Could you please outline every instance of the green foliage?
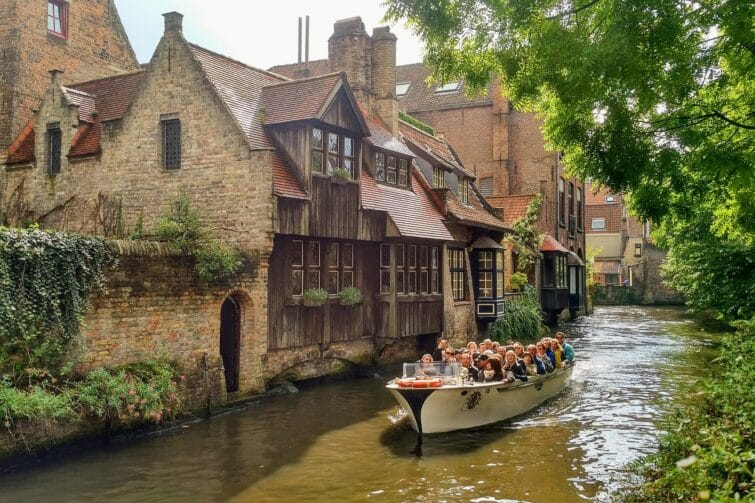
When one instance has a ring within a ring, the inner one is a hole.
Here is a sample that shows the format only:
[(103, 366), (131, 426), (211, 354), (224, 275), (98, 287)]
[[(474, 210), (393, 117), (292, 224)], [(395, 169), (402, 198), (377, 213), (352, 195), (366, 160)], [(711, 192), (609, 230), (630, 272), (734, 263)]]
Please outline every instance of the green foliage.
[(602, 248), (588, 247), (586, 251), (585, 262), (585, 266), (586, 282), (588, 287), (593, 286), (595, 282), (594, 278), (595, 258), (602, 252)]
[(350, 180), (351, 178), (351, 173), (349, 170), (342, 168), (337, 168), (331, 173), (332, 177), (342, 180)]
[(219, 280), (229, 279), (238, 273), (243, 265), (243, 259), (237, 249), (226, 245), (212, 236), (202, 225), (199, 215), (192, 207), (188, 196), (182, 194), (171, 204), (171, 213), (160, 218), (157, 234), (160, 239), (173, 243), (183, 252), (192, 256), (195, 260), (195, 273), (200, 280), (206, 283)]
[(511, 275), (510, 280), (511, 289), (516, 292), (520, 291), (524, 286), (528, 284), (528, 280), (527, 275), (523, 272), (519, 271)]
[(306, 290), (302, 293), (302, 297), (305, 303), (312, 304), (323, 304), (327, 300), (328, 296), (328, 292), (323, 289), (317, 289), (311, 288)]
[(75, 409), (71, 399), (70, 393), (64, 393), (56, 392), (42, 386), (34, 386), (26, 390), (22, 390), (8, 385), (0, 385), (0, 418), (6, 428), (12, 428), (14, 424), (20, 420), (38, 420), (42, 418), (49, 420), (61, 420), (75, 418)]
[[(605, 0), (573, 2), (502, 0), (387, 0), (389, 21), (404, 18), (426, 42), (426, 60), (441, 81), (464, 80), (468, 88), (486, 89), (492, 75), (499, 76), (503, 91), (518, 109), (537, 112), (544, 120), (544, 133), (549, 147), (564, 153), (563, 160), (570, 171), (630, 196), (633, 212), (666, 227), (666, 244), (679, 268), (691, 273), (683, 283), (681, 274), (671, 274), (671, 284), (683, 289), (694, 306), (716, 307), (730, 314), (741, 306), (712, 304), (705, 280), (694, 286), (698, 272), (705, 278), (718, 277), (720, 282), (732, 282), (728, 275), (689, 254), (689, 243), (699, 238), (710, 249), (742, 250), (752, 256), (755, 233), (755, 198), (751, 197), (755, 180), (755, 106), (755, 54), (753, 50), (755, 3), (729, 0), (702, 2)], [(752, 286), (751, 276), (732, 280), (736, 282), (750, 281), (745, 290)]]
[(432, 136), (435, 136), (435, 132), (432, 127), (402, 111), (399, 111), (399, 119), (404, 122), (411, 125), (420, 130)]
[(513, 250), (517, 255), (516, 267), (518, 272), (528, 274), (540, 256), (541, 258), (540, 247), (543, 237), (539, 232), (537, 226), (541, 204), (543, 199), (541, 194), (537, 194), (528, 205), (525, 215), (513, 222), (512, 226), (514, 233), (506, 236), (505, 241), (512, 246)]
[(359, 289), (352, 287), (347, 287), (338, 292), (338, 296), (339, 300), (342, 305), (352, 305), (360, 303), (362, 300), (362, 295)]
[(504, 342), (509, 339), (520, 340), (535, 340), (542, 336), (547, 330), (542, 320), (542, 311), (536, 295), (535, 288), (525, 284), (523, 296), (516, 300), (507, 301), (504, 317), (492, 326), (489, 334), (492, 339)]
[(633, 471), (647, 480), (647, 484), (625, 491), (621, 499), (626, 502), (665, 501), (690, 501), (707, 500), (721, 502), (752, 501), (755, 497), (755, 407), (755, 319), (736, 322), (739, 331), (726, 337), (720, 358), (713, 364), (715, 378), (706, 382), (693, 404), (679, 411), (673, 416), (667, 429), (668, 433), (661, 440), (658, 452), (633, 463)]
[(103, 288), (103, 270), (114, 263), (114, 257), (103, 240), (58, 232), (45, 232), (34, 228), (25, 230), (0, 228), (0, 375), (17, 382), (50, 372), (55, 373), (61, 368), (72, 341), (78, 336), (80, 320), (88, 305), (89, 296), (92, 291)]

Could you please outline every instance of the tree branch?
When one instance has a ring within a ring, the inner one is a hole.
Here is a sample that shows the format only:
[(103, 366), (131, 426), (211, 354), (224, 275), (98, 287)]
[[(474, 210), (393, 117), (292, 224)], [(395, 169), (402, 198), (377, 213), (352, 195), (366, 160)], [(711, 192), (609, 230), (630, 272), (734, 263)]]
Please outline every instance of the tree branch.
[(591, 0), (591, 1), (581, 6), (560, 14), (554, 16), (550, 16), (545, 18), (547, 20), (556, 20), (564, 17), (573, 15), (583, 10), (585, 10), (600, 2), (600, 0)]

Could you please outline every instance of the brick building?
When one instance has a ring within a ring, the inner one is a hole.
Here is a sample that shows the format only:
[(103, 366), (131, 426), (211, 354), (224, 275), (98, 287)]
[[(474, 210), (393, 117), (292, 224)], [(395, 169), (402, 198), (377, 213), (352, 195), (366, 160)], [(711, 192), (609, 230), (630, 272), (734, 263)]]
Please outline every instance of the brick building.
[[(201, 386), (203, 372), (213, 374), (213, 385), (220, 393), (255, 392), (281, 376), (299, 379), (338, 371), (351, 364), (416, 355), (442, 334), (460, 342), (475, 338), (477, 326), (499, 318), (503, 312), (503, 251), (498, 243), (508, 229), (474, 187), (473, 178), (446, 142), (399, 120), (395, 89), (395, 37), (384, 27), (368, 36), (359, 17), (337, 22), (329, 44), (333, 71), (297, 80), (255, 68), (191, 44), (183, 38), (181, 14), (165, 14), (165, 33), (144, 69), (73, 83), (54, 69), (38, 110), (11, 144), (2, 174), (1, 206), (10, 225), (33, 221), (45, 227), (119, 238), (139, 224), (149, 236), (174, 199), (186, 194), (208, 228), (246, 254), (248, 266), (236, 280), (203, 285), (190, 276), (187, 259), (168, 247), (141, 242), (113, 241), (122, 257), (121, 268), (108, 279), (110, 294), (96, 300), (85, 322), (81, 364), (90, 367), (134, 361), (164, 351), (185, 365)], [(362, 291), (362, 302), (343, 306), (337, 293), (352, 285)], [(326, 300), (314, 306), (305, 293), (313, 288), (327, 291)], [(435, 174), (447, 181), (445, 187), (431, 187)]]
[(6, 150), (31, 118), (49, 84), (48, 70), (55, 69), (63, 71), (62, 82), (78, 82), (139, 69), (138, 63), (122, 25), (113, 0), (1, 0), (0, 5), (0, 163), (4, 157)]

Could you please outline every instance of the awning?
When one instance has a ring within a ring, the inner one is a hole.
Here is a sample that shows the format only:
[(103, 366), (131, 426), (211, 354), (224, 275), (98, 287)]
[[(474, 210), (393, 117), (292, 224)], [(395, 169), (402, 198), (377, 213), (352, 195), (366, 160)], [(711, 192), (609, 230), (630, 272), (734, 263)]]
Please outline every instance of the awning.
[(584, 267), (585, 263), (584, 262), (575, 252), (569, 251), (568, 253), (567, 260), (567, 264), (571, 266), (580, 266)]
[(505, 249), (502, 245), (486, 235), (482, 235), (473, 242), (471, 246), (472, 249)]

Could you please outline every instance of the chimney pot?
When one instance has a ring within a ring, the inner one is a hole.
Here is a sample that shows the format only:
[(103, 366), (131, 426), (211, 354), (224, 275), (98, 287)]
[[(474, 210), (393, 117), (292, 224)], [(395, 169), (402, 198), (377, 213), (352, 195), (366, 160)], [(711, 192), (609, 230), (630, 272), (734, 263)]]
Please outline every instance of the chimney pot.
[(182, 33), (182, 24), (183, 16), (181, 13), (173, 11), (168, 13), (163, 14), (164, 18), (165, 29), (165, 33), (173, 32)]

